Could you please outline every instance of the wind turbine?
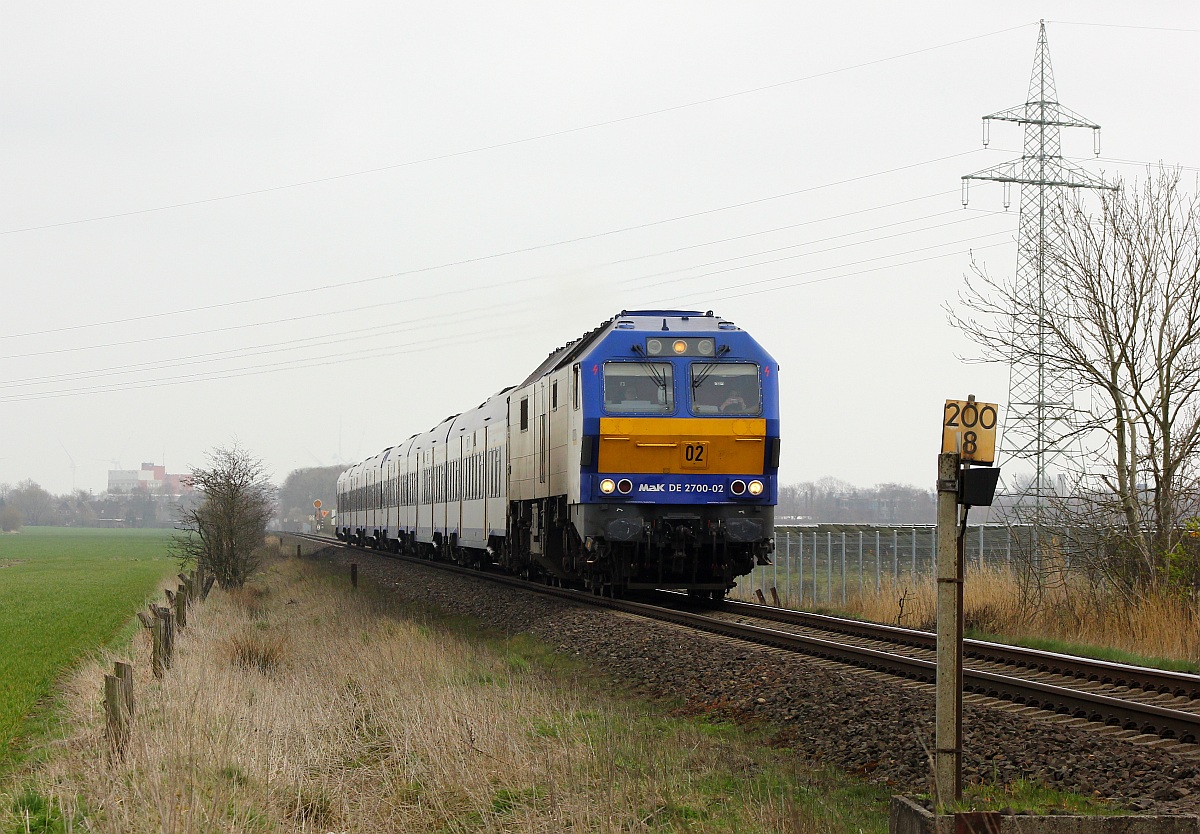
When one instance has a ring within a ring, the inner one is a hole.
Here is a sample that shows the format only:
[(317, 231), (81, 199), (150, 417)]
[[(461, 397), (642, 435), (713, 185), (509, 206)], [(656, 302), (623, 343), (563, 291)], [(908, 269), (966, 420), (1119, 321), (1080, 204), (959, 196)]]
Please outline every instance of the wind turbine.
[(76, 464), (73, 458), (63, 443), (59, 439), (59, 445), (67, 456), (70, 461), (70, 467), (72, 474), (72, 494), (76, 491)]

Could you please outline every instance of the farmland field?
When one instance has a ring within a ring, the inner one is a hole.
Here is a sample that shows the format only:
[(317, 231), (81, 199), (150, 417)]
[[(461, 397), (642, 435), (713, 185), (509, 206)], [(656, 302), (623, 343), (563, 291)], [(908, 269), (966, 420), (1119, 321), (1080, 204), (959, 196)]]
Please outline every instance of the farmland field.
[(90, 650), (113, 639), (156, 588), (161, 579), (176, 572), (177, 563), (166, 556), (170, 529), (122, 530), (58, 528), (25, 528), (21, 533), (0, 535), (0, 767), (8, 757), (10, 746), (31, 709), (48, 694), (61, 669)]

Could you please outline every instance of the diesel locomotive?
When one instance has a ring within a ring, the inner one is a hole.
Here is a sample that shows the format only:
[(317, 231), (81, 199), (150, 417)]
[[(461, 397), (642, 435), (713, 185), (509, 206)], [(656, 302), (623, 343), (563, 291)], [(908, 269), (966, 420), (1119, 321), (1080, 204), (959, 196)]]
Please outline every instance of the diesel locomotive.
[(616, 595), (631, 589), (680, 589), (718, 599), (756, 564), (770, 564), (780, 448), (777, 363), (746, 331), (708, 312), (645, 310), (625, 311), (555, 351), (522, 382), (346, 470), (338, 479), (336, 535), (347, 542), (477, 566), (494, 564), (518, 574)]

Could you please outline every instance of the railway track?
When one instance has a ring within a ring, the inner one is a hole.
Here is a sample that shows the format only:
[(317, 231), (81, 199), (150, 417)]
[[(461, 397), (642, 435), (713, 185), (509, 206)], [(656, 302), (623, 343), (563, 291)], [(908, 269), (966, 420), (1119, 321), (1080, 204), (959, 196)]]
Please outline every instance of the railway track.
[[(1114, 663), (980, 641), (964, 641), (964, 690), (1062, 715), (1193, 745), (1200, 743), (1200, 676)], [(599, 606), (746, 641), (853, 665), (912, 680), (934, 683), (936, 635), (921, 631), (731, 601), (700, 606), (679, 593), (659, 592), (634, 599), (610, 599), (579, 591), (545, 585), (505, 575), (362, 548), (352, 548), (383, 557), (410, 561), (592, 606)], [(325, 537), (289, 533), (295, 537), (345, 549), (351, 546)]]

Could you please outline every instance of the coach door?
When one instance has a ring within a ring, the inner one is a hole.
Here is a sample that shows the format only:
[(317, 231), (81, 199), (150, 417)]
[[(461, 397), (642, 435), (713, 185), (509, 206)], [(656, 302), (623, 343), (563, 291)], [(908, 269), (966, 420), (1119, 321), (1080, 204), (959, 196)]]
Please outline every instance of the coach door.
[(376, 520), (375, 501), (375, 484), (376, 474), (373, 467), (368, 466), (367, 471), (366, 490), (365, 490), (367, 498), (366, 505), (367, 509), (365, 527), (370, 529), (366, 532), (370, 533), (374, 529)]
[[(395, 528), (394, 524), (395, 504), (392, 495), (394, 480), (394, 465), (389, 454), (385, 455), (385, 460), (382, 470), (381, 495), (382, 499), (382, 525), (388, 536), (394, 535)], [(386, 544), (386, 541), (381, 543)]]
[(448, 452), (448, 457), (452, 459), (449, 465), (451, 470), (450, 497), (451, 502), (448, 512), (448, 526), (450, 534), (454, 536), (455, 540), (460, 540), (463, 535), (463, 504), (465, 467), (464, 466), (464, 440), (461, 433), (456, 438), (452, 438), (449, 442), (455, 447), (452, 452)]
[(418, 541), (425, 543), (432, 542), (433, 524), (433, 455), (431, 449), (425, 449), (420, 451), (420, 499), (417, 515), (417, 531)]
[(547, 399), (547, 386), (544, 380), (539, 382), (536, 399), (538, 404), (537, 427), (538, 435), (537, 439), (538, 449), (537, 455), (538, 479), (538, 485), (536, 491), (537, 497), (546, 497), (548, 493), (548, 476), (550, 437), (549, 426), (549, 411)]

